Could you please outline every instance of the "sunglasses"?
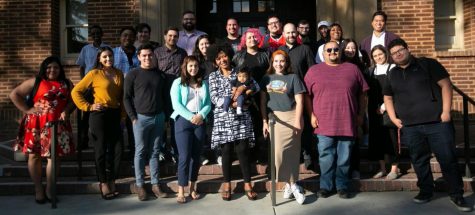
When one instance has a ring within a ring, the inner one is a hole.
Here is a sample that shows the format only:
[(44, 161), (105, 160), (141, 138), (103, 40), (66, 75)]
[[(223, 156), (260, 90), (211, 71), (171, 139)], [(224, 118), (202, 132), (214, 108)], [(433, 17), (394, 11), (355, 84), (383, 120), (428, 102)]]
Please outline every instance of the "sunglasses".
[(338, 48), (327, 48), (326, 51), (328, 53), (332, 53), (332, 51), (336, 53), (338, 53), (340, 49)]

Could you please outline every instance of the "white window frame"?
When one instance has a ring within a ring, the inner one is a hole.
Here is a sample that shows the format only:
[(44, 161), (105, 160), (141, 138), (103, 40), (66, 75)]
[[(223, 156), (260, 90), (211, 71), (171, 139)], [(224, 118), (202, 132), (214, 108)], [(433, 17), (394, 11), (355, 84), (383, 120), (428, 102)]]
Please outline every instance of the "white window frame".
[(79, 53), (68, 53), (67, 51), (68, 43), (67, 45), (68, 40), (66, 39), (68, 35), (67, 36), (67, 32), (68, 28), (77, 27), (83, 27), (88, 28), (88, 23), (79, 25), (67, 25), (66, 22), (66, 15), (67, 17), (66, 10), (66, 1), (68, 0), (61, 0), (60, 3), (60, 54), (63, 61), (70, 62), (75, 62), (77, 58), (79, 55)]
[[(441, 20), (452, 20), (454, 21), (455, 29), (455, 36), (454, 41), (452, 45), (435, 44), (436, 51), (437, 50), (441, 50), (453, 51), (460, 50), (464, 49), (464, 36), (463, 15), (463, 0), (455, 0), (454, 4), (455, 10), (455, 16), (434, 17), (434, 21)], [(437, 27), (434, 22), (434, 28), (436, 28)], [(437, 34), (433, 36), (437, 37)], [(434, 14), (435, 16), (435, 12), (434, 10)], [(434, 32), (435, 34), (435, 29)]]

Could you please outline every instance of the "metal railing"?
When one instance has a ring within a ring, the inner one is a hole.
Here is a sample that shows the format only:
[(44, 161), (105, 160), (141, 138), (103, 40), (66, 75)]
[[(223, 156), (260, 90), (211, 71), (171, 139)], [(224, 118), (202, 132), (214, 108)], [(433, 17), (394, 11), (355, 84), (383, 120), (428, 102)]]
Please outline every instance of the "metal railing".
[(464, 145), (465, 151), (464, 149), (465, 161), (465, 175), (467, 178), (471, 178), (470, 161), (471, 152), (470, 143), (470, 136), (469, 127), (470, 129), (469, 116), (468, 103), (471, 103), (474, 107), (475, 105), (475, 101), (466, 94), (461, 90), (459, 88), (452, 84), (452, 86), (453, 90), (457, 92), (463, 99), (463, 121), (464, 141)]

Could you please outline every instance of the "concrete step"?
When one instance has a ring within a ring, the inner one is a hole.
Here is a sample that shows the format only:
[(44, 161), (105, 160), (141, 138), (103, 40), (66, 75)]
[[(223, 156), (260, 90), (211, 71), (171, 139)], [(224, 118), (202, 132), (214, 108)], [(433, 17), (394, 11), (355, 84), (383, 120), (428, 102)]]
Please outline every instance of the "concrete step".
[[(365, 178), (352, 181), (352, 191), (361, 192), (366, 192), (375, 191), (379, 192), (386, 191), (417, 191), (417, 181), (414, 173), (403, 175), (398, 179), (390, 181), (383, 179), (377, 179)], [(62, 195), (67, 194), (92, 194), (99, 193), (98, 183), (96, 177), (87, 177), (80, 181), (75, 178), (67, 177), (59, 177), (57, 185), (58, 194)], [(34, 190), (34, 186), (29, 178), (10, 178), (6, 179), (0, 179), (0, 195), (14, 195), (33, 194)], [(197, 182), (198, 191), (204, 193), (217, 193), (221, 191), (222, 180), (222, 176), (218, 175), (200, 175)], [(307, 191), (316, 192), (319, 188), (319, 176), (316, 174), (300, 174), (300, 183)], [(254, 175), (252, 178), (252, 183), (256, 192), (270, 192), (271, 184), (266, 175)], [(132, 176), (117, 180), (117, 189), (123, 194), (136, 193), (135, 180)], [(163, 190), (168, 193), (173, 193), (177, 192), (178, 185), (176, 176), (163, 177), (161, 181)], [(434, 175), (436, 191), (447, 191), (447, 187), (441, 174), (435, 173)], [(231, 181), (232, 191), (238, 193), (243, 192), (243, 180), (235, 178)], [(474, 178), (463, 178), (465, 192), (472, 192), (472, 185), (474, 182)], [(284, 183), (277, 183), (276, 190), (283, 190)], [(150, 186), (148, 183), (146, 189), (150, 191)]]

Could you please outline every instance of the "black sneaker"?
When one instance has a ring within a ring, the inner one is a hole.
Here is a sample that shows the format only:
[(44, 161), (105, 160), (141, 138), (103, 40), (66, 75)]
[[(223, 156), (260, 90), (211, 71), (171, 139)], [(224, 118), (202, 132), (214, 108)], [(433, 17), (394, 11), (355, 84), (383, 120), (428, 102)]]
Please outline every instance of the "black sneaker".
[(450, 199), (452, 203), (456, 206), (459, 211), (468, 212), (472, 211), (472, 207), (468, 205), (463, 197), (451, 197)]
[(342, 190), (338, 190), (338, 194), (340, 198), (345, 199), (349, 199), (350, 197), (350, 195), (348, 191), (344, 189), (340, 189)]
[(426, 203), (430, 201), (432, 197), (432, 194), (431, 193), (427, 193), (419, 192), (419, 194), (414, 197), (413, 200), (416, 203), (421, 204)]
[(321, 189), (317, 192), (317, 196), (321, 198), (327, 198), (331, 195), (331, 191), (325, 189)]

